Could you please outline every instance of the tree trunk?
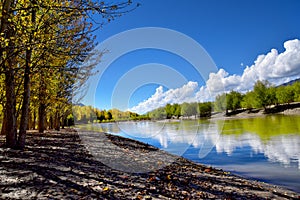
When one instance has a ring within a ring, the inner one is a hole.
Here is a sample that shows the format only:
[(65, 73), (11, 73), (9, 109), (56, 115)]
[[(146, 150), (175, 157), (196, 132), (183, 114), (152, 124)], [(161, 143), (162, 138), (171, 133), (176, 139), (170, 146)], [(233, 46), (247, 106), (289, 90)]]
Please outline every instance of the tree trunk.
[(30, 66), (31, 54), (31, 50), (27, 50), (26, 53), (25, 71), (24, 78), (24, 88), (23, 99), (21, 117), (19, 131), (18, 144), (18, 148), (23, 149), (24, 149), (26, 141), (26, 131), (28, 124), (29, 105), (30, 103)]
[[(1, 130), (1, 135), (6, 135), (5, 130), (6, 130), (5, 126), (6, 124), (5, 120), (6, 122), (6, 115), (5, 117), (6, 113), (4, 108), (3, 117), (3, 118)], [(5, 107), (4, 105), (3, 107)]]
[(6, 70), (5, 75), (6, 98), (5, 113), (5, 117), (4, 124), (6, 136), (6, 146), (10, 148), (16, 148), (17, 140), (17, 135), (16, 120), (17, 122), (16, 115), (16, 98), (15, 94), (14, 77), (14, 71), (15, 70), (11, 69), (10, 70)]
[(45, 129), (46, 112), (46, 105), (44, 103), (40, 102), (38, 113), (38, 129), (40, 133), (43, 133)]
[[(28, 124), (28, 119), (30, 100), (30, 69), (32, 53), (32, 50), (29, 46), (26, 51), (25, 69), (24, 76), (24, 87), (23, 100), (21, 118), (19, 132), (18, 142), (18, 146), (20, 149), (24, 149), (26, 141), (26, 131)], [(32, 8), (31, 17), (31, 21), (33, 24), (35, 23), (36, 13), (34, 8)], [(30, 35), (29, 38), (29, 45), (30, 45), (33, 39), (34, 30), (32, 30)], [(35, 4), (35, 0), (33, 0), (32, 3)]]
[(8, 51), (8, 55), (12, 55), (7, 59), (7, 64), (5, 72), (5, 91), (6, 91), (5, 95), (6, 97), (5, 112), (4, 131), (6, 134), (6, 146), (10, 148), (16, 148), (17, 142), (17, 123), (16, 108), (16, 104), (15, 83), (15, 71), (14, 73), (15, 58), (13, 54), (13, 50), (12, 48), (13, 44), (9, 44), (10, 47)]
[(61, 124), (62, 127), (60, 128), (64, 129), (65, 127), (66, 122), (65, 113), (62, 117)]
[(35, 130), (36, 128), (36, 111), (34, 108), (33, 115), (33, 120), (32, 129)]
[(27, 130), (30, 130), (32, 125), (32, 114), (29, 106), (28, 117)]
[[(5, 110), (4, 116), (5, 116), (2, 127), (3, 134), (5, 131), (6, 137), (6, 146), (12, 148), (16, 147), (17, 128), (16, 127), (16, 106), (15, 108), (16, 102), (15, 90), (14, 71), (15, 56), (14, 53), (14, 45), (10, 39), (8, 46), (6, 47), (0, 46), (0, 58), (4, 57), (3, 56), (3, 52), (6, 52), (7, 61), (3, 65), (4, 72), (5, 76), (5, 92), (6, 102), (4, 110)], [(0, 33), (4, 33), (4, 39), (9, 39), (15, 35), (15, 31), (10, 25), (9, 18), (10, 18), (9, 14), (11, 9), (14, 5), (15, 1), (11, 0), (3, 1), (2, 10), (2, 16), (0, 24)]]
[(53, 118), (51, 114), (49, 121), (49, 129), (53, 129), (54, 125), (53, 127)]
[(47, 106), (45, 102), (46, 95), (45, 94), (46, 87), (45, 78), (44, 72), (41, 69), (40, 74), (40, 79), (39, 96), (39, 100), (38, 117), (38, 129), (40, 133), (43, 133), (46, 128), (46, 123), (45, 125), (46, 117), (46, 110)]
[(55, 130), (60, 131), (60, 121), (59, 112), (57, 111), (55, 115)]

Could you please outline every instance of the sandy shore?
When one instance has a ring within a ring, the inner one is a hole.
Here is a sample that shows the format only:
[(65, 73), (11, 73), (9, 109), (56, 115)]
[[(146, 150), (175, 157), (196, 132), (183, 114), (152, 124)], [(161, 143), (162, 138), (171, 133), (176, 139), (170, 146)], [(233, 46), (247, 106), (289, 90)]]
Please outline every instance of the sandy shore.
[(300, 116), (300, 108), (295, 108), (293, 109), (288, 109), (280, 112), (267, 114), (264, 113), (263, 109), (257, 110), (257, 112), (252, 112), (244, 111), (237, 114), (232, 115), (228, 116), (225, 115), (225, 111), (224, 113), (218, 113), (211, 116), (210, 120), (218, 120), (223, 119), (221, 120), (232, 119), (238, 119), (249, 118), (262, 117), (270, 115), (279, 114), (293, 116)]
[[(202, 165), (196, 164), (181, 157), (171, 155), (152, 146), (128, 139), (102, 133), (86, 132), (77, 132), (71, 129), (58, 132), (52, 131), (41, 134), (34, 132), (28, 133), (28, 146), (24, 152), (0, 147), (0, 199), (210, 199), (299, 199), (300, 194), (272, 185), (245, 179), (225, 172)], [(4, 142), (4, 138), (0, 135), (0, 144)], [(93, 142), (87, 145), (92, 138)], [(95, 135), (98, 139), (95, 142)]]

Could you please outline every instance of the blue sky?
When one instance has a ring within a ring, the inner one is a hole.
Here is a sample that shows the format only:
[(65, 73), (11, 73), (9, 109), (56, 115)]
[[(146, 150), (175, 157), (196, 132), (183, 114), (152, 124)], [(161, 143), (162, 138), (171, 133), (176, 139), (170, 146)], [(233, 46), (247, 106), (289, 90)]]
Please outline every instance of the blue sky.
[[(128, 108), (120, 106), (120, 109), (129, 109), (141, 113), (158, 106), (157, 102), (164, 103), (177, 103), (176, 99), (170, 100), (170, 93), (175, 99), (180, 94), (186, 94), (180, 88), (186, 86), (194, 95), (188, 92), (189, 97), (180, 100), (193, 101), (205, 101), (205, 98), (199, 97), (210, 90), (210, 95), (221, 92), (214, 87), (219, 80), (224, 86), (223, 90), (227, 91), (232, 89), (242, 91), (249, 90), (251, 82), (244, 69), (248, 66), (247, 72), (252, 73), (252, 79), (268, 79), (272, 82), (277, 83), (299, 77), (300, 61), (298, 55), (299, 45), (300, 33), (299, 21), (300, 17), (300, 1), (296, 0), (248, 0), (228, 0), (224, 1), (218, 0), (140, 0), (133, 3), (138, 2), (142, 5), (132, 12), (128, 13), (106, 25), (96, 33), (99, 44), (113, 36), (127, 30), (146, 27), (159, 27), (174, 30), (186, 35), (200, 44), (210, 56), (218, 69), (206, 80), (197, 74), (189, 62), (176, 54), (157, 49), (146, 49), (136, 50), (121, 56), (108, 66), (98, 82), (93, 82), (92, 87), (95, 87), (94, 106), (103, 109), (109, 109), (116, 106), (112, 104), (112, 96), (118, 99), (118, 94), (114, 94), (114, 89), (118, 82), (129, 71), (138, 66), (151, 63), (158, 63), (169, 67), (183, 75), (186, 79), (186, 83), (161, 88), (159, 83), (154, 81), (148, 84), (138, 85), (130, 99), (122, 99)], [(267, 74), (267, 70), (277, 70), (270, 72), (273, 76)], [(107, 51), (114, 52), (112, 48)], [(147, 77), (147, 73), (141, 76)], [(104, 54), (103, 60), (107, 59)]]

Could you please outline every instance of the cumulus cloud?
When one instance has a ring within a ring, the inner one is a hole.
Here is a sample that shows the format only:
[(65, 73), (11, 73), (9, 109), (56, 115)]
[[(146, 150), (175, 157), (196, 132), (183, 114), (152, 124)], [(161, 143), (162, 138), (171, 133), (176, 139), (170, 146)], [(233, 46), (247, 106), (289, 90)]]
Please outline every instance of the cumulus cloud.
[(231, 75), (223, 69), (219, 69), (218, 73), (212, 73), (210, 74), (205, 86), (201, 86), (199, 90), (197, 82), (189, 82), (180, 88), (168, 90), (164, 92), (162, 87), (157, 87), (155, 94), (148, 99), (129, 110), (141, 113), (143, 113), (165, 105), (168, 103), (177, 103), (197, 101), (200, 102), (213, 100), (216, 95), (225, 92), (233, 90), (241, 92), (245, 92), (251, 90), (254, 84), (257, 80), (267, 80), (275, 85), (279, 85), (283, 83), (300, 77), (300, 40), (296, 39), (284, 42), (284, 52), (280, 53), (275, 49), (271, 49), (267, 54), (259, 55), (252, 66), (246, 66), (246, 67), (241, 75)]
[(179, 88), (174, 89), (170, 89), (164, 92), (162, 85), (157, 88), (155, 93), (149, 98), (140, 103), (136, 106), (130, 109), (133, 112), (141, 113), (145, 113), (154, 109), (164, 106), (169, 103), (171, 104), (176, 103), (191, 102), (196, 100), (195, 97), (196, 91), (197, 93), (198, 84), (197, 82), (193, 82), (191, 81)]
[(244, 92), (249, 90), (253, 88), (254, 83), (258, 80), (267, 80), (276, 85), (278, 85), (290, 80), (295, 79), (300, 77), (300, 40), (296, 39), (284, 42), (285, 52), (280, 53), (275, 49), (273, 49), (265, 55), (259, 55), (256, 60), (252, 66), (247, 66), (244, 70), (242, 75), (229, 75), (224, 69), (220, 69), (217, 73), (210, 74), (209, 78), (206, 85), (208, 90), (212, 93), (218, 93), (226, 91), (234, 90)]
[(280, 53), (275, 49), (273, 49), (265, 55), (259, 55), (255, 61), (253, 65), (246, 67), (241, 75), (229, 75), (224, 69), (220, 69), (217, 73), (211, 73), (205, 87), (200, 88), (196, 95), (198, 101), (204, 101), (208, 99), (207, 94), (210, 94), (209, 97), (214, 97), (218, 94), (229, 91), (233, 90), (241, 92), (245, 92), (251, 90), (254, 84), (258, 80), (267, 80), (275, 85), (279, 85), (283, 83), (300, 77), (300, 40), (296, 39), (287, 41), (284, 44), (285, 52)]

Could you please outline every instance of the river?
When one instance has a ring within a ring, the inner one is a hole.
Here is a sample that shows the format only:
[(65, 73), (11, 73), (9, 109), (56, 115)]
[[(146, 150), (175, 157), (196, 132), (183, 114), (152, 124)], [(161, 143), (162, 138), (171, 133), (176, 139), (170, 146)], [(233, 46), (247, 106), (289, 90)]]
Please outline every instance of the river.
[(137, 122), (104, 123), (89, 125), (89, 129), (119, 135), (147, 143), (174, 154), (182, 156), (195, 162), (208, 165), (225, 170), (244, 177), (278, 185), (300, 192), (300, 116), (272, 115), (259, 117), (239, 119), (199, 120), (166, 121), (156, 122), (147, 121)]

